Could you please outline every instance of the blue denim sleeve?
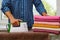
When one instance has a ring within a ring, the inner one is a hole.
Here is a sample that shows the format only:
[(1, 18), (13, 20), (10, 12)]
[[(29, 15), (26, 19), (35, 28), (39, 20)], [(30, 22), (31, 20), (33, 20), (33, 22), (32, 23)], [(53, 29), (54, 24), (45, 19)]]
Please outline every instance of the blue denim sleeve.
[(43, 4), (41, 0), (33, 0), (33, 2), (35, 6), (37, 11), (42, 15), (43, 12), (47, 12), (46, 11)]
[(10, 0), (4, 0), (2, 1), (2, 5), (1, 9), (4, 14), (6, 12), (11, 10), (9, 8), (10, 2)]

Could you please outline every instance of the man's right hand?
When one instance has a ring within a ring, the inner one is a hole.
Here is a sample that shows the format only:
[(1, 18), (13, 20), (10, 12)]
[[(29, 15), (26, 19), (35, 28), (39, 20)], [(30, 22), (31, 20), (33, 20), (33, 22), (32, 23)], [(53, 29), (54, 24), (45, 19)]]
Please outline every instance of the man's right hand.
[(15, 19), (11, 12), (10, 11), (6, 11), (8, 12), (5, 12), (5, 15), (10, 19), (10, 23), (14, 26), (19, 26), (20, 25), (19, 21), (23, 21), (19, 19)]
[(16, 27), (20, 25), (20, 21), (23, 21), (19, 19), (10, 19), (10, 23), (15, 27)]

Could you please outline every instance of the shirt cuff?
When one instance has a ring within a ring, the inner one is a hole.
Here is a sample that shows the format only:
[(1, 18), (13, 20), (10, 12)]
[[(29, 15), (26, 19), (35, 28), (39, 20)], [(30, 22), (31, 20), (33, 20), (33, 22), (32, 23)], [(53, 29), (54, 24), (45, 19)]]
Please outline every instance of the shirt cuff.
[(4, 13), (8, 11), (9, 11), (11, 10), (7, 7), (5, 7), (1, 9), (3, 12)]

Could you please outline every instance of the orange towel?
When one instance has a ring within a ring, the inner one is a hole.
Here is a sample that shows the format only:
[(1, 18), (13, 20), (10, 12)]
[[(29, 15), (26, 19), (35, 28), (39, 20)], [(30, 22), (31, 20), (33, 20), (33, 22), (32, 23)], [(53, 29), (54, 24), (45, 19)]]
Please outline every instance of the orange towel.
[(48, 24), (39, 23), (35, 23), (34, 22), (33, 27), (42, 27), (53, 28), (60, 28), (60, 25), (56, 25)]

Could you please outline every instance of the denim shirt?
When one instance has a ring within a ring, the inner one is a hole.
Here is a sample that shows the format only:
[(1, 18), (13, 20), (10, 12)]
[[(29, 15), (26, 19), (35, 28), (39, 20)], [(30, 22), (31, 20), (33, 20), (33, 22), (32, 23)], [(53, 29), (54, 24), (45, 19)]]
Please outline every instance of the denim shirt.
[(27, 22), (28, 26), (31, 27), (34, 22), (33, 15), (33, 3), (35, 6), (37, 11), (42, 15), (42, 12), (46, 12), (46, 10), (45, 10), (43, 5), (41, 1), (42, 0), (3, 0), (2, 3), (2, 8), (1, 9), (3, 12), (4, 13), (8, 11), (12, 11), (11, 12), (14, 17), (14, 18), (23, 20), (23, 21)]

